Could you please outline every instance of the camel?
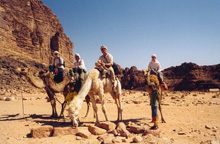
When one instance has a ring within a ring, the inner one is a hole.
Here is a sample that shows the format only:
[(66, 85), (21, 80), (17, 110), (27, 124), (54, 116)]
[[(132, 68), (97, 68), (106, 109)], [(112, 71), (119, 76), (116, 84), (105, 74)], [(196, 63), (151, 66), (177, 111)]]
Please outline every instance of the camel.
[[(55, 93), (63, 93), (64, 97), (66, 97), (69, 91), (68, 88), (69, 85), (71, 80), (68, 76), (65, 76), (62, 82), (58, 83), (56, 83), (53, 79), (52, 73), (51, 73), (48, 71), (41, 71), (35, 74), (38, 76), (34, 76), (31, 70), (27, 68), (24, 69), (18, 68), (14, 70), (16, 74), (24, 75), (27, 79), (34, 87), (39, 88), (43, 88), (46, 90), (47, 94), (50, 99), (51, 104), (52, 108), (52, 113), (51, 117), (54, 118), (58, 118), (56, 107), (56, 104)], [(60, 117), (63, 117), (63, 113), (66, 106), (65, 102), (64, 104), (63, 102)], [(87, 98), (86, 100), (89, 107), (89, 99)], [(76, 90), (79, 91), (80, 88), (76, 86)], [(88, 107), (87, 108), (88, 110)]]
[(69, 110), (69, 115), (73, 123), (74, 124), (72, 125), (77, 127), (79, 123), (78, 120), (78, 115), (82, 105), (83, 100), (84, 100), (86, 95), (88, 94), (91, 100), (96, 119), (96, 125), (99, 124), (99, 120), (97, 111), (98, 111), (95, 98), (95, 95), (98, 95), (100, 99), (102, 107), (102, 110), (105, 116), (106, 121), (108, 121), (106, 110), (103, 97), (104, 97), (104, 93), (110, 93), (113, 99), (114, 99), (117, 106), (118, 112), (118, 117), (117, 121), (121, 121), (122, 119), (122, 114), (121, 95), (121, 84), (119, 80), (117, 78), (115, 82), (116, 87), (116, 91), (115, 93), (112, 89), (112, 85), (111, 80), (110, 78), (102, 78), (101, 74), (100, 73), (97, 69), (92, 69), (88, 74), (84, 81), (83, 85), (78, 94), (74, 99), (70, 102), (68, 112)]
[(146, 76), (146, 81), (147, 85), (145, 86), (147, 86), (147, 90), (150, 96), (149, 85), (155, 85), (158, 90), (160, 94), (158, 102), (159, 110), (161, 115), (161, 119), (162, 123), (166, 123), (166, 122), (163, 117), (161, 105), (163, 91), (165, 90), (164, 86), (160, 85), (159, 82), (157, 75), (150, 75), (150, 70), (143, 70), (144, 74), (145, 78)]

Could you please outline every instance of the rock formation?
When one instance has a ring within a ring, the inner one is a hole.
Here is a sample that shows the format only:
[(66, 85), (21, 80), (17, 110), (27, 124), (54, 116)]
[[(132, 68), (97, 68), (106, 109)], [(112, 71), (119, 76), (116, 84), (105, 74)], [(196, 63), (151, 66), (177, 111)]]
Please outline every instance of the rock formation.
[[(174, 91), (172, 90), (179, 91), (184, 91), (203, 90), (207, 90), (211, 88), (220, 88), (220, 64), (216, 65), (208, 66), (199, 66), (193, 63), (184, 63), (179, 66), (173, 67), (168, 68), (162, 71), (164, 75), (164, 79), (167, 84), (168, 84), (169, 90)], [(145, 79), (143, 73), (134, 66), (130, 68), (120, 69), (124, 73), (121, 77), (121, 79), (122, 87), (126, 89), (135, 89), (144, 90), (145, 84)]]
[(16, 55), (21, 55), (21, 57), (29, 57), (47, 65), (52, 62), (53, 58), (52, 55), (54, 50), (58, 50), (63, 57), (65, 61), (67, 66), (70, 66), (70, 63), (73, 59), (73, 44), (67, 36), (63, 32), (63, 28), (58, 19), (56, 15), (45, 5), (39, 0), (0, 0), (0, 42), (1, 50), (3, 51), (16, 52)]
[(208, 66), (199, 66), (193, 63), (184, 63), (179, 66), (173, 67), (168, 68), (163, 71), (165, 79), (167, 82), (170, 88), (170, 90), (174, 90), (178, 91), (187, 90), (191, 91), (194, 90), (207, 90), (211, 88), (220, 88), (220, 64), (216, 65)]

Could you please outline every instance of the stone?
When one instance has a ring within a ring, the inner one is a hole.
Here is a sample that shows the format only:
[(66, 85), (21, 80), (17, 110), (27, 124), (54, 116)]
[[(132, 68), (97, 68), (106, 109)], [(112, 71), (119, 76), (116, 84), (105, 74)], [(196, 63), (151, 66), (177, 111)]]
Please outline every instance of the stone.
[(55, 127), (53, 130), (53, 136), (57, 136), (70, 135), (74, 135), (78, 133), (78, 129), (68, 128), (59, 127)]
[(28, 100), (28, 98), (27, 97), (23, 97), (23, 100)]
[(142, 102), (143, 101), (133, 100), (133, 103), (136, 104), (141, 104)]
[(6, 97), (0, 97), (0, 101), (5, 101)]
[(160, 136), (160, 131), (156, 130), (149, 130), (149, 129), (145, 131), (142, 135), (143, 136), (149, 135), (150, 134), (154, 136), (159, 138)]
[(7, 101), (12, 101), (16, 98), (14, 97), (8, 97), (4, 100)]
[(86, 129), (78, 128), (78, 132), (75, 134), (78, 136), (88, 139), (91, 134), (88, 130), (86, 127)]
[(133, 138), (133, 142), (138, 143), (142, 142), (143, 138), (140, 136), (136, 136)]
[(106, 130), (92, 125), (89, 125), (88, 128), (89, 132), (93, 134), (94, 135), (101, 135), (107, 132)]
[(100, 122), (98, 125), (99, 127), (104, 129), (108, 131), (109, 132), (113, 131), (114, 129), (115, 131), (116, 125), (114, 123), (110, 122)]
[(31, 129), (31, 135), (33, 138), (37, 138), (50, 137), (51, 136), (53, 131), (53, 127), (51, 126), (44, 126), (40, 127)]
[(186, 133), (184, 132), (178, 132), (178, 135), (186, 135)]
[(149, 127), (145, 125), (146, 126), (142, 126), (132, 125), (131, 127), (130, 125), (129, 131), (134, 133), (137, 134), (144, 133)]
[(211, 127), (207, 125), (205, 125), (206, 130), (207, 129), (211, 129)]
[(116, 128), (117, 131), (120, 135), (121, 136), (128, 138), (130, 136), (130, 132), (126, 129), (126, 125), (122, 122), (119, 122), (117, 126), (117, 130)]
[(102, 144), (112, 144), (113, 142), (112, 143), (112, 138), (110, 137), (106, 137), (102, 142)]

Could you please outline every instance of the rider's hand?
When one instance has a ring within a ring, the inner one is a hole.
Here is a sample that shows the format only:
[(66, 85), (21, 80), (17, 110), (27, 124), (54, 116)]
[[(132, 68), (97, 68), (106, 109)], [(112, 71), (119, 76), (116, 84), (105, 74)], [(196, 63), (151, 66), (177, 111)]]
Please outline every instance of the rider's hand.
[(58, 74), (58, 70), (59, 69), (55, 68), (54, 73), (57, 74)]

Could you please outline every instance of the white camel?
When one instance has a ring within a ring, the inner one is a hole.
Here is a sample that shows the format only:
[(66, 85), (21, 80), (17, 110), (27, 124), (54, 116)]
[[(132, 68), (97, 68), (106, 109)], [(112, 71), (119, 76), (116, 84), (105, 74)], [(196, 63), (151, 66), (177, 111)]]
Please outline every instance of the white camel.
[(82, 105), (83, 101), (85, 98), (87, 94), (88, 94), (91, 100), (92, 104), (95, 114), (96, 120), (96, 124), (100, 123), (99, 122), (98, 114), (97, 111), (98, 111), (95, 98), (95, 95), (98, 95), (100, 99), (102, 107), (102, 110), (105, 116), (107, 122), (108, 120), (106, 110), (103, 97), (104, 97), (104, 93), (110, 93), (113, 99), (114, 99), (117, 106), (118, 112), (118, 119), (116, 120), (121, 121), (122, 119), (122, 114), (121, 95), (121, 84), (119, 80), (117, 79), (116, 78), (115, 84), (116, 88), (116, 92), (112, 91), (112, 86), (111, 79), (109, 78), (102, 78), (100, 72), (96, 69), (92, 69), (88, 74), (85, 80), (84, 81), (83, 85), (78, 94), (74, 99), (70, 102), (68, 111), (70, 117), (73, 122), (73, 126), (78, 126), (78, 115)]

